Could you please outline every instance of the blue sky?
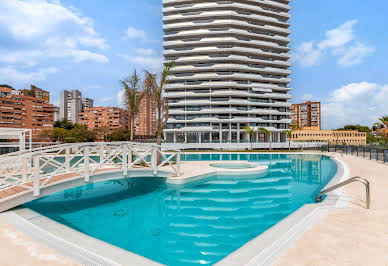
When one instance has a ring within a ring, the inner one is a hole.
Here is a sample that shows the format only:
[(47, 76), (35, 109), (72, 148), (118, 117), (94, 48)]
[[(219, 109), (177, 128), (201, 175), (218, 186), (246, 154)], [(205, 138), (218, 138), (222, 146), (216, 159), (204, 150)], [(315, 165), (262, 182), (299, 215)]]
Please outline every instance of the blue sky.
[[(32, 83), (40, 87), (51, 91), (53, 103), (57, 103), (60, 91), (64, 89), (80, 89), (85, 96), (93, 98), (98, 105), (117, 105), (120, 91), (119, 80), (131, 73), (134, 69), (156, 71), (160, 69), (162, 58), (162, 25), (161, 0), (119, 0), (111, 1), (73, 0), (0, 0), (0, 84), (5, 83), (18, 88), (28, 87)], [(388, 114), (388, 51), (387, 44), (388, 36), (386, 15), (388, 11), (388, 2), (383, 0), (364, 1), (344, 0), (291, 0), (292, 60), (292, 103), (304, 100), (321, 100), (323, 105), (322, 116), (324, 128), (337, 128), (349, 123), (373, 124), (377, 117)]]

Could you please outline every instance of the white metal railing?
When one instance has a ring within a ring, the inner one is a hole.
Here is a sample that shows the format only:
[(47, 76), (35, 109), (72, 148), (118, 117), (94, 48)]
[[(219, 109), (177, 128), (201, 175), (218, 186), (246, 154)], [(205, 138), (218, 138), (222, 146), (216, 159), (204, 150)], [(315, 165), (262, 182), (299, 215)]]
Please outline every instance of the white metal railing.
[(179, 150), (173, 150), (167, 153), (163, 152), (160, 146), (150, 144), (126, 142), (112, 142), (108, 143), (87, 143), (65, 144), (40, 148), (23, 152), (18, 152), (0, 156), (0, 191), (12, 187), (17, 187), (33, 191), (35, 196), (40, 196), (40, 189), (46, 187), (62, 178), (69, 178), (82, 176), (86, 182), (90, 182), (90, 176), (99, 171), (116, 169), (120, 171), (126, 176), (129, 170), (143, 168), (152, 170), (152, 172), (155, 176), (162, 169), (167, 171), (171, 169), (173, 174), (177, 176), (181, 176), (180, 165), (180, 156), (181, 154)]

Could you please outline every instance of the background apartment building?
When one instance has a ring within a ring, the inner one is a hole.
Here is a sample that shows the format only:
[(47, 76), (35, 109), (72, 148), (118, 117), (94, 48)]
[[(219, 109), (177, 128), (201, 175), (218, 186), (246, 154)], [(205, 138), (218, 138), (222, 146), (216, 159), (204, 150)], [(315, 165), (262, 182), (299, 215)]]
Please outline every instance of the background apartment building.
[[(290, 123), (288, 108), (290, 75), (289, 20), (289, 0), (243, 1), (221, 1), (217, 0), (195, 1), (179, 1), (163, 0), (164, 53), (165, 61), (175, 60), (176, 65), (172, 70), (170, 80), (165, 88), (169, 106), (169, 118), (165, 136), (168, 142), (184, 141), (190, 143), (207, 142), (246, 141), (250, 138), (243, 128), (248, 125), (254, 128), (264, 127), (272, 133), (272, 142), (286, 141), (284, 130), (288, 128)], [(270, 142), (267, 136), (264, 141)]]
[(54, 115), (54, 122), (62, 120), (60, 118), (60, 108), (56, 106), (53, 107)]
[(308, 101), (308, 102), (297, 104), (292, 104), (288, 111), (293, 114), (291, 116), (292, 124), (290, 125), (298, 125), (303, 129), (320, 130), (321, 128), (321, 103), (319, 102), (314, 102)]
[[(83, 112), (79, 113), (79, 124), (86, 125), (89, 130), (95, 131), (99, 134), (103, 134), (108, 133), (115, 129), (121, 128), (128, 129), (128, 117), (126, 111), (120, 108), (116, 107), (94, 107), (92, 108), (86, 108)], [(99, 136), (98, 135), (99, 139), (103, 139), (103, 137)]]
[(74, 123), (78, 123), (78, 119), (79, 115), (84, 109), (93, 107), (93, 100), (88, 98), (84, 98), (82, 97), (82, 93), (78, 90), (66, 91), (68, 90), (64, 90), (61, 92), (60, 103), (60, 120), (66, 119), (71, 122)]
[(367, 136), (365, 132), (351, 131), (346, 131), (324, 130), (314, 130), (311, 129), (307, 130), (302, 130), (292, 131), (292, 136), (291, 141), (312, 142), (325, 142), (331, 144), (341, 145), (343, 144), (350, 145), (354, 145), (358, 146), (367, 144)]
[(38, 98), (43, 99), (47, 102), (49, 103), (50, 99), (50, 95), (49, 91), (44, 90), (33, 85), (32, 86), (31, 84), (30, 89), (26, 89), (20, 90), (21, 94), (27, 96), (34, 97)]
[(40, 95), (36, 97), (30, 95), (28, 90), (16, 90), (9, 86), (3, 85), (0, 88), (0, 127), (17, 128), (31, 129), (33, 138), (35, 140), (40, 140), (43, 130), (48, 130), (53, 128), (54, 112), (54, 108), (52, 104), (49, 104), (48, 97)]
[(140, 111), (138, 115), (135, 120), (135, 132), (136, 138), (145, 138), (145, 139), (153, 137), (156, 135), (156, 104), (151, 94), (146, 94), (142, 99), (140, 106)]

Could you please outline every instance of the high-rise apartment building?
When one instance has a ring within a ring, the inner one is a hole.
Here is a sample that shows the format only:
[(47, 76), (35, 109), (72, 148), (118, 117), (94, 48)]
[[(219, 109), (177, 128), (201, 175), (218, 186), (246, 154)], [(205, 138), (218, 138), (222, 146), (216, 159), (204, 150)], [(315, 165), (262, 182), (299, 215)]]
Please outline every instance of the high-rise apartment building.
[(138, 115), (135, 120), (135, 133), (136, 137), (141, 138), (148, 138), (152, 137), (156, 135), (156, 107), (155, 102), (151, 94), (146, 94), (142, 99), (140, 106), (140, 111)]
[(37, 140), (41, 138), (41, 133), (45, 130), (52, 129), (53, 125), (54, 113), (53, 105), (48, 103), (44, 97), (34, 97), (25, 95), (25, 90), (18, 91), (9, 86), (0, 86), (0, 127), (32, 129), (32, 133), (33, 139)]
[[(263, 1), (241, 0), (230, 0), (226, 1), (212, 0), (197, 1), (191, 0), (163, 0), (164, 52), (165, 61), (175, 60), (176, 65), (172, 70), (172, 74), (165, 89), (169, 104), (169, 118), (165, 136), (168, 142), (184, 141), (189, 143), (208, 142), (232, 142), (247, 141), (250, 137), (244, 130), (245, 125), (255, 128), (264, 127), (271, 132), (273, 142), (286, 141), (284, 131), (290, 124), (288, 109), (290, 75), (289, 20), (289, 0), (267, 0)], [(263, 141), (270, 142), (267, 136)]]
[(61, 93), (60, 106), (60, 119), (66, 119), (71, 122), (74, 123), (78, 123), (78, 119), (79, 115), (84, 109), (93, 107), (93, 100), (88, 98), (83, 98), (81, 92), (77, 90), (68, 91), (64, 89)]
[(60, 108), (56, 106), (53, 107), (54, 113), (54, 122), (59, 121), (60, 121)]
[(293, 105), (289, 108), (289, 112), (293, 115), (291, 115), (292, 125), (297, 125), (303, 129), (320, 130), (321, 128), (321, 103), (319, 102), (314, 102), (308, 101), (308, 102), (297, 104), (291, 104)]
[(93, 108), (94, 103), (93, 99), (87, 98), (83, 98), (82, 105), (83, 110), (85, 110), (87, 108)]

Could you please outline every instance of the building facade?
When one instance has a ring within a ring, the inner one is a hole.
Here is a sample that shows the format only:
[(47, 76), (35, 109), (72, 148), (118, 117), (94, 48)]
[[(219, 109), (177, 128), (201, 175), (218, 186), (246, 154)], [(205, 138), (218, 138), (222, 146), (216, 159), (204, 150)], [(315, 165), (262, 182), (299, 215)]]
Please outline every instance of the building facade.
[(114, 129), (122, 128), (127, 129), (128, 127), (128, 118), (127, 114), (123, 109), (115, 107), (94, 107), (92, 108), (86, 108), (83, 112), (79, 113), (79, 118), (78, 120), (80, 125), (86, 125), (88, 129), (96, 132), (98, 139), (102, 140), (104, 139), (103, 135), (110, 133)]
[(35, 140), (40, 140), (42, 132), (45, 130), (49, 130), (53, 128), (54, 112), (54, 108), (52, 104), (49, 104), (45, 98), (39, 97), (25, 96), (25, 90), (17, 91), (10, 87), (0, 87), (0, 127), (15, 128), (31, 129), (33, 138)]
[[(256, 128), (263, 127), (270, 131), (273, 142), (286, 141), (285, 131), (291, 122), (287, 110), (290, 106), (289, 99), (290, 68), (289, 27), (289, 0), (268, 0), (262, 1), (230, 0), (226, 1), (210, 0), (203, 1), (173, 0), (163, 0), (164, 57), (166, 62), (175, 60), (176, 64), (165, 89), (169, 107), (169, 118), (165, 136), (167, 142), (205, 143), (210, 142), (237, 142), (249, 140), (249, 134), (244, 131), (245, 126)], [(269, 136), (264, 141), (269, 142)]]
[(309, 101), (304, 103), (298, 104), (292, 104), (288, 111), (292, 113), (291, 118), (292, 122), (291, 125), (297, 125), (303, 129), (320, 130), (321, 128), (321, 102), (313, 102)]
[(54, 113), (54, 122), (59, 121), (60, 121), (60, 108), (56, 106), (53, 107)]
[(39, 98), (45, 100), (48, 104), (50, 100), (50, 95), (49, 91), (44, 90), (33, 85), (31, 85), (29, 90), (27, 89), (20, 90), (21, 94), (25, 96), (27, 96)]
[(94, 100), (89, 98), (83, 98), (82, 103), (82, 109), (85, 110), (87, 108), (93, 108), (94, 106)]
[(71, 122), (74, 123), (78, 123), (78, 119), (79, 115), (84, 109), (93, 107), (93, 100), (88, 98), (84, 98), (83, 99), (82, 94), (79, 90), (75, 90), (69, 91), (64, 89), (61, 93), (60, 104), (60, 120), (66, 119)]
[(138, 115), (135, 120), (135, 134), (137, 138), (150, 138), (155, 136), (156, 134), (156, 104), (151, 94), (147, 94), (142, 98), (140, 106), (140, 111)]
[(310, 142), (308, 141), (317, 142), (325, 142), (330, 144), (343, 145), (341, 144), (352, 145), (356, 145), (358, 146), (367, 144), (367, 136), (365, 132), (351, 131), (345, 131), (323, 130), (314, 130), (310, 129), (308, 130), (300, 130), (292, 131), (292, 136), (291, 140), (293, 141)]

